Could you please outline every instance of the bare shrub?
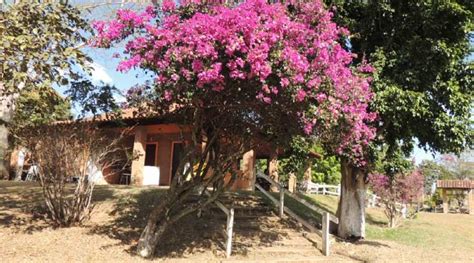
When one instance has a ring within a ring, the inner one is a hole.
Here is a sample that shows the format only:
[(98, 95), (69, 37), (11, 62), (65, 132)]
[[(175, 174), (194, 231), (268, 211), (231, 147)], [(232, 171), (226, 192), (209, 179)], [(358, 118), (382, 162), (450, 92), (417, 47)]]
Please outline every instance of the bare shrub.
[(91, 203), (94, 186), (100, 174), (104, 174), (106, 170), (117, 169), (118, 164), (123, 164), (127, 162), (124, 158), (123, 149), (120, 144), (124, 134), (110, 134), (111, 130), (104, 131), (91, 124), (80, 123), (60, 124), (36, 127), (25, 130), (18, 135), (20, 141), (31, 153), (32, 158), (37, 166), (37, 176), (42, 187), (45, 203), (54, 224), (65, 227), (79, 224), (88, 218), (93, 207)]

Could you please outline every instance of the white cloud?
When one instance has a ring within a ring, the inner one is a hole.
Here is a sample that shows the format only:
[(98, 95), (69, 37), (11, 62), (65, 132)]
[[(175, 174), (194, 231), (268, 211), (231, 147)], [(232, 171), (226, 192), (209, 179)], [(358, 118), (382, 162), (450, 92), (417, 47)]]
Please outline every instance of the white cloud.
[(106, 71), (105, 67), (98, 63), (94, 62), (90, 65), (92, 68), (92, 81), (95, 82), (99, 82), (101, 81), (107, 84), (113, 84), (113, 81), (109, 74)]

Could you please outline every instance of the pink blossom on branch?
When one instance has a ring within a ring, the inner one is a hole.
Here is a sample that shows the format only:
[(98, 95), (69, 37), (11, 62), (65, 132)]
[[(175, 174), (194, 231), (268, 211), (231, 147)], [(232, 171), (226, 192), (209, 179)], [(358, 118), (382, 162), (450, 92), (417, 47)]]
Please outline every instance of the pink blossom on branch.
[[(338, 41), (342, 37), (349, 34), (346, 29), (338, 27), (332, 20), (332, 13), (326, 10), (321, 1), (296, 2), (292, 4), (296, 11), (289, 13), (286, 4), (276, 3), (271, 4), (263, 0), (249, 0), (233, 7), (222, 5), (222, 1), (207, 1), (206, 9), (198, 0), (182, 1), (176, 6), (174, 1), (164, 1), (158, 13), (151, 7), (139, 14), (127, 9), (119, 11), (115, 20), (108, 22), (96, 22), (92, 25), (98, 33), (91, 43), (97, 47), (107, 47), (117, 42), (127, 40), (125, 55), (117, 70), (124, 71), (134, 68), (141, 68), (156, 73), (154, 88), (165, 102), (180, 104), (208, 101), (216, 96), (245, 100), (245, 104), (272, 107), (276, 105), (291, 105), (287, 110), (300, 113), (300, 119), (295, 120), (305, 134), (314, 135), (333, 144), (335, 152), (348, 157), (360, 165), (364, 165), (364, 153), (367, 145), (375, 136), (374, 129), (367, 124), (375, 120), (376, 115), (368, 113), (368, 105), (373, 97), (368, 79), (363, 72), (370, 72), (372, 67), (365, 65), (359, 69), (351, 68), (353, 54), (342, 48)], [(187, 10), (186, 15), (182, 15), (182, 10)]]
[(385, 207), (385, 213), (390, 220), (389, 225), (392, 227), (396, 226), (396, 222), (401, 215), (401, 209), (400, 205), (404, 204), (405, 205), (419, 200), (423, 194), (424, 178), (420, 171), (416, 170), (406, 175), (398, 174), (393, 178), (383, 174), (369, 174), (369, 184), (374, 194), (378, 196)]

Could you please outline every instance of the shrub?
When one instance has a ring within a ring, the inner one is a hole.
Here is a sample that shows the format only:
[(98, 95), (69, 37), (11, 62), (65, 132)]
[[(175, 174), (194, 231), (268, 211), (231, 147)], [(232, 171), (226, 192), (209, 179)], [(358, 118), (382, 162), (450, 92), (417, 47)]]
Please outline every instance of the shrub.
[[(123, 137), (123, 133), (118, 136), (108, 136), (96, 127), (90, 124), (76, 123), (74, 124), (63, 124), (35, 127), (27, 129), (19, 135), (20, 142), (30, 151), (33, 160), (37, 166), (37, 176), (42, 187), (44, 200), (50, 216), (55, 225), (66, 227), (81, 223), (88, 218), (92, 209), (91, 201), (94, 188), (97, 178), (93, 177), (111, 169), (120, 169), (117, 164), (127, 162), (119, 143)], [(70, 193), (73, 188), (73, 194)]]

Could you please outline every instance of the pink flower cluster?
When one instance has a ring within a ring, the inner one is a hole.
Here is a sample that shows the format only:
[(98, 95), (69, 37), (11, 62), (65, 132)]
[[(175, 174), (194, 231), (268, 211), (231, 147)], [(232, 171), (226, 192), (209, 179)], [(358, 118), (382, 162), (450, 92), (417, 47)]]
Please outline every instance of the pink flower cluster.
[(370, 186), (374, 193), (381, 198), (386, 202), (397, 203), (395, 202), (407, 204), (411, 202), (417, 201), (421, 196), (423, 192), (424, 178), (420, 171), (416, 170), (410, 173), (405, 175), (399, 174), (391, 179), (387, 175), (381, 174), (369, 174), (369, 180)]
[(364, 65), (359, 69), (351, 69), (353, 55), (342, 48), (338, 41), (340, 37), (348, 34), (346, 29), (338, 27), (332, 20), (332, 13), (326, 10), (320, 0), (312, 1), (306, 3), (295, 1), (296, 13), (289, 13), (286, 5), (278, 3), (270, 4), (263, 0), (249, 0), (234, 7), (219, 5), (222, 1), (213, 1), (207, 12), (197, 12), (189, 17), (179, 15), (180, 8), (198, 5), (200, 1), (183, 1), (177, 7), (174, 1), (164, 0), (162, 6), (162, 18), (154, 19), (157, 14), (152, 8), (143, 13), (135, 13), (129, 10), (119, 11), (115, 20), (106, 23), (97, 21), (93, 25), (98, 34), (93, 42), (95, 46), (108, 47), (111, 43), (121, 41), (132, 34), (136, 34), (126, 45), (127, 58), (120, 63), (118, 70), (123, 71), (138, 67), (156, 72), (156, 90), (169, 102), (185, 96), (212, 96), (219, 93), (234, 92), (237, 99), (239, 95), (233, 87), (240, 84), (240, 93), (246, 93), (241, 89), (255, 89), (255, 101), (264, 105), (291, 100), (300, 113), (300, 123), (306, 134), (313, 134), (334, 142), (336, 152), (351, 158), (360, 165), (364, 164), (364, 151), (370, 140), (374, 138), (374, 129), (367, 125), (377, 117), (366, 110), (372, 97), (368, 78), (364, 77), (364, 72), (372, 71), (369, 65)]

